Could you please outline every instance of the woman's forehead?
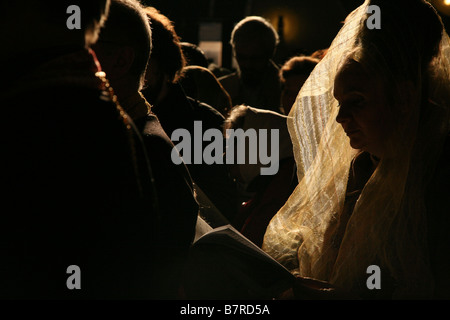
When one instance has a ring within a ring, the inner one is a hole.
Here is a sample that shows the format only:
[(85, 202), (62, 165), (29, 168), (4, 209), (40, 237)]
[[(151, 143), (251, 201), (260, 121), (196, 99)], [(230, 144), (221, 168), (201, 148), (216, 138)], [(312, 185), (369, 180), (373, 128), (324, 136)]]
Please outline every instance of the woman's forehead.
[(366, 71), (361, 64), (353, 60), (347, 60), (342, 66), (338, 72), (335, 79), (334, 84), (334, 94), (336, 97), (345, 95), (349, 93), (354, 91), (359, 92), (363, 92), (370, 88), (370, 87), (374, 85), (374, 81), (375, 75), (371, 77)]

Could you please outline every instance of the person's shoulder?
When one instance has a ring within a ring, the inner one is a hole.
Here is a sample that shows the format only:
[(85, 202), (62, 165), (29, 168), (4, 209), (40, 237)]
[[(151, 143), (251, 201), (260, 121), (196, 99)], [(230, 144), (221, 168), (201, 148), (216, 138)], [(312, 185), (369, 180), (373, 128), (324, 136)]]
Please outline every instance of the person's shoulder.
[(171, 150), (174, 146), (173, 142), (171, 140), (168, 135), (163, 128), (158, 118), (155, 114), (151, 113), (144, 118), (140, 120), (139, 126), (142, 128), (140, 134), (141, 134), (146, 145), (151, 147), (151, 149), (163, 148), (167, 150)]
[(194, 104), (194, 108), (196, 108), (204, 112), (205, 113), (207, 113), (216, 118), (220, 119), (224, 119), (224, 116), (218, 111), (213, 107), (208, 104), (192, 98), (191, 97), (187, 97), (187, 98), (191, 104)]
[(188, 101), (193, 107), (194, 111), (196, 115), (196, 120), (202, 120), (206, 126), (211, 127), (221, 127), (225, 119), (221, 113), (211, 106), (207, 104), (194, 99), (187, 96)]
[(223, 83), (223, 82), (227, 83), (228, 82), (233, 82), (238, 80), (239, 78), (239, 77), (237, 72), (232, 72), (234, 73), (231, 73), (221, 76), (218, 78), (219, 82)]
[(143, 122), (143, 134), (149, 136), (155, 136), (164, 138), (168, 137), (166, 133), (162, 127), (160, 122), (157, 116), (153, 113), (150, 113), (140, 121)]
[(227, 92), (233, 97), (236, 93), (239, 87), (240, 83), (240, 78), (237, 72), (235, 72), (218, 78), (219, 83), (220, 83)]

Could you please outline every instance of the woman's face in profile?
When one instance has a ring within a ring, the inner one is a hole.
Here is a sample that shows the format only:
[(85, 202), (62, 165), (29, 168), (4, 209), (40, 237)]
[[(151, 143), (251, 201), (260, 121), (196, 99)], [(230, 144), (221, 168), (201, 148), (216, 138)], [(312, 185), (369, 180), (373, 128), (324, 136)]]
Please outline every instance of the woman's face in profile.
[(339, 103), (339, 112), (335, 120), (341, 124), (345, 132), (349, 138), (351, 147), (355, 149), (366, 151), (378, 157), (382, 157), (384, 153), (387, 139), (391, 131), (393, 121), (389, 115), (386, 96), (382, 83), (374, 76), (369, 75), (362, 67), (359, 63), (353, 60), (348, 60), (340, 70), (336, 76), (334, 84), (334, 95)]

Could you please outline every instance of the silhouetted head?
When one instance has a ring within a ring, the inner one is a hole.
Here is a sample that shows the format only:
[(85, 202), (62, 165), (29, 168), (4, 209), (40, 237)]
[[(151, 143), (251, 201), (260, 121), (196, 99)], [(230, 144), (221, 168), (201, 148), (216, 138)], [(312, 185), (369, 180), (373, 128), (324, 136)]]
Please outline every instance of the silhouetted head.
[(291, 58), (284, 64), (280, 70), (280, 78), (282, 85), (281, 104), (286, 115), (288, 114), (301, 88), (319, 61), (319, 60), (311, 57), (305, 56), (297, 56)]
[(146, 15), (140, 3), (136, 0), (111, 0), (110, 13), (107, 21), (101, 31), (98, 42), (93, 47), (102, 66), (108, 77), (116, 91), (120, 91), (122, 86), (132, 86), (135, 92), (143, 87), (145, 74), (151, 50), (151, 32)]
[(152, 40), (153, 46), (148, 68), (146, 75), (146, 98), (152, 103), (156, 103), (164, 87), (177, 81), (183, 68), (186, 64), (180, 43), (180, 39), (175, 31), (173, 23), (166, 16), (162, 14), (156, 9), (152, 7), (146, 7), (145, 11), (150, 22), (152, 33)]
[[(396, 146), (408, 127), (419, 121), (419, 117), (428, 104), (428, 91), (427, 74), (433, 58), (438, 51), (443, 29), (442, 23), (434, 8), (423, 0), (402, 1), (372, 0), (370, 4), (379, 6), (382, 14), (381, 29), (373, 29), (363, 26), (356, 40), (354, 49), (345, 59), (335, 79), (334, 94), (340, 105), (339, 113), (336, 119), (343, 127), (350, 139), (350, 143), (353, 148), (367, 151), (379, 157), (395, 152)], [(367, 18), (361, 22), (366, 25)]]
[(274, 28), (268, 21), (261, 17), (255, 16), (249, 16), (238, 23), (235, 27), (232, 32), (230, 43), (232, 46), (234, 55), (239, 66), (240, 73), (243, 81), (248, 83), (259, 82), (263, 73), (266, 69), (274, 55), (279, 39), (277, 32)]
[(206, 68), (208, 68), (208, 60), (205, 54), (197, 45), (187, 42), (181, 42), (180, 44), (184, 55), (186, 59), (186, 64), (189, 65), (193, 65), (200, 66)]

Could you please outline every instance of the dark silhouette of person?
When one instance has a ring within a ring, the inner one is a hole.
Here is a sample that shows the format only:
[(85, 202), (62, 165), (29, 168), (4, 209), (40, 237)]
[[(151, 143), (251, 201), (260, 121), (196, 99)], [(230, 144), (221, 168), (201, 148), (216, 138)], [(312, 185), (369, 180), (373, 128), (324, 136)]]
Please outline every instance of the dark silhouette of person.
[[(1, 127), (2, 145), (1, 171), (2, 201), (8, 209), (1, 217), (0, 244), (2, 248), (2, 266), (0, 270), (0, 298), (11, 299), (131, 299), (152, 297), (156, 266), (160, 211), (151, 165), (144, 158), (145, 148), (134, 123), (119, 103), (91, 47), (97, 40), (99, 31), (107, 17), (110, 2), (102, 0), (76, 1), (80, 14), (66, 13), (73, 2), (64, 0), (39, 2), (25, 0), (21, 2), (1, 3), (1, 30), (9, 30), (2, 40), (6, 49), (1, 52), (3, 76), (8, 80), (0, 89), (3, 116), (6, 121)], [(68, 29), (67, 19), (79, 19), (80, 29)]]
[(251, 164), (237, 164), (229, 165), (231, 176), (236, 179), (239, 198), (239, 210), (231, 224), (256, 245), (261, 246), (266, 228), (271, 219), (285, 203), (298, 183), (296, 175), (296, 169), (292, 145), (287, 127), (287, 116), (274, 112), (241, 105), (233, 108), (225, 123), (224, 129), (245, 129), (255, 129), (257, 133), (261, 129), (270, 130), (277, 129), (279, 134), (278, 147), (279, 158), (275, 160), (279, 163), (278, 171), (272, 175), (260, 175), (261, 163)]
[(196, 45), (192, 43), (186, 42), (180, 42), (180, 44), (183, 54), (185, 57), (186, 61), (186, 65), (191, 65), (200, 66), (206, 68), (208, 68), (209, 63), (207, 57), (203, 51)]
[(194, 99), (209, 105), (221, 113), (225, 118), (231, 110), (232, 106), (231, 98), (215, 76), (209, 69), (200, 66), (192, 65), (183, 68), (179, 82), (187, 96)]
[(250, 16), (240, 21), (232, 31), (230, 43), (232, 46), (232, 51), (238, 65), (238, 71), (219, 78), (219, 80), (225, 89), (231, 96), (233, 106), (243, 104), (256, 108), (266, 109), (279, 112), (281, 89), (279, 75), (279, 67), (271, 60), (274, 56), (279, 40), (278, 34), (271, 24), (262, 17), (254, 16)]
[(132, 118), (142, 136), (147, 152), (146, 157), (152, 166), (155, 185), (159, 200), (160, 216), (160, 232), (158, 240), (158, 258), (160, 262), (159, 271), (155, 273), (154, 288), (158, 282), (158, 291), (154, 293), (156, 298), (176, 298), (178, 293), (180, 270), (189, 248), (192, 243), (198, 212), (198, 206), (195, 200), (192, 182), (189, 172), (184, 164), (176, 165), (171, 161), (171, 153), (174, 145), (164, 131), (156, 116), (151, 110), (151, 106), (140, 92), (144, 82), (145, 73), (151, 50), (151, 32), (147, 17), (141, 5), (136, 0), (112, 0), (107, 22), (101, 33), (99, 40), (93, 47), (101, 64), (117, 95), (119, 102), (125, 110)]
[(280, 70), (280, 77), (282, 85), (281, 102), (281, 113), (288, 115), (301, 88), (317, 64), (321, 60), (306, 56), (297, 56), (291, 58), (283, 64)]

